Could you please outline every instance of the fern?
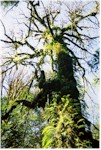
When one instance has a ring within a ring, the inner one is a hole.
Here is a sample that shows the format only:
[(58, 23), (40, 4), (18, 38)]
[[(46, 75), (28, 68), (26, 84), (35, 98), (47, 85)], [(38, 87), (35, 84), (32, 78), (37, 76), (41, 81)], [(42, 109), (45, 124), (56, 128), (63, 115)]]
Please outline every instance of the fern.
[(42, 147), (44, 148), (48, 148), (52, 146), (53, 138), (54, 134), (53, 136), (54, 131), (54, 127), (50, 125), (48, 126), (46, 126), (43, 131), (42, 133), (44, 136), (42, 140)]
[[(61, 102), (60, 104), (56, 104), (54, 101), (53, 104), (47, 105), (44, 112), (44, 116), (43, 114), (45, 121), (47, 118), (47, 124), (45, 128), (43, 130), (42, 135), (43, 133), (42, 146), (44, 148), (54, 148), (52, 147), (61, 148), (74, 148), (72, 147), (79, 148), (83, 148), (90, 147), (90, 142), (85, 140), (83, 140), (82, 142), (81, 137), (84, 136), (84, 132), (85, 126), (84, 122), (85, 122), (84, 118), (81, 116), (80, 115), (82, 114), (79, 114), (79, 106), (76, 101), (77, 100), (72, 100), (68, 95), (63, 97), (62, 96)], [(73, 101), (75, 101), (75, 103), (73, 106)], [(77, 119), (76, 123), (75, 120), (75, 119)], [(75, 106), (77, 107), (74, 107)]]

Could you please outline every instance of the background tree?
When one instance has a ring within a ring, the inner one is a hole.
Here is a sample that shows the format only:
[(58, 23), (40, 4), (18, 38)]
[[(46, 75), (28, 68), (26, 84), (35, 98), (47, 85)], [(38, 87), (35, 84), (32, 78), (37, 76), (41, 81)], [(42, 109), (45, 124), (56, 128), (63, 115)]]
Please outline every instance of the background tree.
[[(10, 57), (6, 56), (7, 60), (3, 63), (3, 74), (14, 70), (14, 66), (17, 70), (22, 65), (29, 68), (33, 73), (32, 77), (29, 81), (29, 86), (28, 91), (30, 91), (33, 86), (39, 88), (39, 91), (29, 102), (27, 97), (23, 99), (20, 95), (15, 100), (15, 102), (6, 113), (2, 116), (2, 120), (7, 119), (10, 115), (20, 104), (29, 108), (34, 109), (38, 107), (42, 107), (45, 120), (47, 122), (46, 126), (43, 131), (42, 147), (63, 147), (67, 148), (69, 147), (73, 148), (84, 147), (98, 147), (98, 141), (94, 140), (92, 136), (91, 126), (91, 122), (86, 118), (85, 114), (85, 110), (83, 109), (85, 104), (83, 100), (85, 92), (80, 95), (79, 86), (77, 79), (81, 80), (82, 78), (83, 83), (87, 82), (87, 68), (89, 72), (89, 69), (93, 67), (89, 62), (98, 58), (95, 53), (95, 48), (98, 49), (98, 47), (93, 45), (99, 42), (97, 41), (98, 35), (94, 32), (98, 30), (99, 25), (98, 18), (99, 8), (99, 4), (96, 0), (89, 3), (83, 2), (79, 3), (74, 1), (69, 4), (66, 2), (55, 2), (51, 1), (49, 5), (45, 4), (44, 1), (27, 1), (25, 2), (27, 10), (26, 14), (22, 14), (25, 18), (23, 24), (26, 28), (26, 30), (21, 29), (20, 37), (14, 33), (11, 35), (7, 32), (4, 23), (1, 21), (4, 31), (5, 39), (1, 39), (1, 41), (7, 43), (14, 51)], [(54, 78), (48, 78), (46, 75), (47, 70), (42, 69), (46, 62), (48, 56), (49, 65)], [(45, 118), (44, 110), (49, 112)], [(63, 16), (64, 12), (67, 15)], [(55, 137), (53, 134), (55, 130)], [(52, 114), (52, 116), (49, 115), (49, 113)], [(92, 10), (89, 9), (92, 7)], [(96, 65), (94, 62), (94, 66)]]
[[(27, 108), (20, 104), (15, 109), (9, 116), (10, 117), (6, 118), (2, 121), (1, 129), (1, 147), (10, 148), (28, 148), (26, 147), (35, 148), (40, 148), (41, 146), (41, 142), (42, 138), (41, 133), (44, 126), (45, 125), (41, 123), (43, 122), (42, 115), (42, 110), (40, 110), (37, 108), (34, 110)], [(2, 104), (1, 111), (2, 114), (5, 114), (8, 109), (12, 106), (17, 99), (22, 98), (27, 98), (30, 102), (33, 97), (34, 96), (32, 92), (28, 93), (28, 87), (29, 89), (28, 83), (24, 83), (23, 80), (25, 77), (24, 73), (20, 72), (19, 71), (18, 75), (13, 76), (13, 78), (10, 76), (8, 80), (9, 82), (7, 93), (6, 97), (3, 97), (1, 103)], [(17, 72), (16, 73), (17, 75)]]

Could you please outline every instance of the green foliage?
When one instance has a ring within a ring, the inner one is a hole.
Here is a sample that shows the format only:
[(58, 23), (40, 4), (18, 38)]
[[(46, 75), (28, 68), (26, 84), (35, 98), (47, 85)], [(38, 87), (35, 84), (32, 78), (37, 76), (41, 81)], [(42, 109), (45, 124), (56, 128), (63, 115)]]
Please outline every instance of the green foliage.
[[(25, 107), (21, 104), (19, 105), (17, 105), (17, 106), (9, 116), (10, 117), (3, 121), (2, 120), (1, 129), (1, 147), (4, 148), (34, 148), (35, 147), (39, 148), (41, 147), (41, 143), (42, 137), (41, 135), (44, 125), (41, 113), (42, 110), (37, 109), (35, 110), (30, 110), (29, 108)], [(33, 95), (32, 93), (28, 93), (28, 87), (24, 85), (24, 84), (20, 78), (19, 79), (19, 85), (17, 79), (11, 82), (11, 83), (8, 90), (8, 97), (6, 97), (2, 98), (1, 105), (1, 114), (4, 115), (12, 106), (17, 99), (25, 99), (27, 95), (27, 99), (30, 101), (31, 101), (33, 97)]]
[(20, 2), (15, 0), (14, 1), (8, 0), (6, 1), (1, 1), (0, 3), (3, 7), (4, 5), (4, 8), (7, 8), (8, 7), (16, 4)]
[(94, 80), (93, 84), (95, 85), (99, 85), (100, 83), (100, 77), (96, 77)]
[[(37, 148), (35, 147), (39, 148), (41, 147), (42, 135), (41, 137), (42, 130), (44, 126), (44, 124), (42, 124), (43, 121), (41, 113), (41, 110), (36, 109), (35, 111), (29, 109), (21, 105), (18, 105), (16, 109), (14, 109), (14, 110), (9, 117), (8, 120), (2, 121), (1, 129), (1, 147), (4, 148)], [(6, 107), (7, 109), (7, 106)]]
[(7, 111), (7, 107), (6, 107), (8, 104), (7, 97), (3, 97), (1, 100), (1, 115), (4, 115), (6, 112)]
[(50, 125), (48, 125), (48, 126), (44, 128), (42, 133), (44, 136), (44, 138), (42, 140), (42, 147), (45, 148), (50, 148), (52, 144), (54, 137), (54, 127)]
[[(92, 134), (94, 139), (99, 140), (100, 139), (99, 130), (97, 130), (93, 125), (91, 128), (92, 130)], [(99, 126), (100, 122), (98, 122), (95, 124), (98, 129), (99, 129)]]
[[(77, 125), (74, 121), (78, 113), (77, 112), (77, 108), (74, 108), (71, 102), (72, 101), (74, 101), (68, 97), (70, 96), (63, 96), (65, 97), (61, 98), (61, 104), (56, 104), (56, 102), (53, 103), (49, 106), (48, 104), (46, 108), (45, 107), (44, 117), (45, 121), (47, 118), (48, 123), (44, 129), (43, 131), (43, 135), (44, 135), (42, 140), (42, 144), (43, 148), (55, 148), (53, 147), (62, 148), (84, 148), (91, 147), (90, 141), (88, 140), (84, 140), (82, 141), (80, 137), (84, 134), (83, 131), (85, 127), (84, 123), (84, 119), (82, 118), (78, 119)], [(78, 132), (78, 130), (81, 130), (81, 132)]]

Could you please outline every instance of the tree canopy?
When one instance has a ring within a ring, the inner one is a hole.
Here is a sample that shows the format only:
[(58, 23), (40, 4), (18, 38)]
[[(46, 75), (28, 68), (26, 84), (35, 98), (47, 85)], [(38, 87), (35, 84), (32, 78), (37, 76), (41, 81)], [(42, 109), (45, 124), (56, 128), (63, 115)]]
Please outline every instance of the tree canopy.
[[(0, 3), (5, 6), (11, 6), (10, 11), (17, 13), (16, 20), (18, 24), (18, 29), (14, 28), (11, 32), (6, 30), (6, 25), (1, 19), (1, 24), (5, 35), (0, 39), (7, 47), (5, 48), (6, 52), (5, 59), (2, 64), (2, 87), (1, 91), (2, 113), (2, 147), (13, 148), (25, 147), (32, 148), (99, 148), (99, 139), (93, 136), (92, 126), (99, 132), (97, 127), (88, 120), (86, 109), (85, 94), (89, 94), (85, 88), (85, 84), (91, 85), (88, 79), (88, 73), (95, 74), (99, 69), (99, 46), (98, 42), (99, 34), (98, 32), (99, 28), (99, 1), (93, 1), (88, 2), (80, 1), (74, 1), (70, 2), (64, 1), (52, 1), (47, 2), (43, 0), (40, 1), (34, 0), (32, 1), (25, 1), (21, 2), (17, 1), (7, 1)], [(19, 17), (23, 15), (23, 19)], [(9, 83), (5, 82), (9, 79)], [(6, 135), (8, 131), (10, 135)], [(23, 4), (25, 8), (22, 8)], [(21, 71), (22, 67), (24, 71)]]

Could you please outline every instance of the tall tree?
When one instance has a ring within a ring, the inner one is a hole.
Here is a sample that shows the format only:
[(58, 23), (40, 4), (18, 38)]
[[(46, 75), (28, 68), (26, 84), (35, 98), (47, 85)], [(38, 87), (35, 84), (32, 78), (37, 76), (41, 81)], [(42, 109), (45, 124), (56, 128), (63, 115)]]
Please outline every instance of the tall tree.
[[(91, 124), (84, 115), (82, 102), (80, 93), (78, 89), (79, 85), (77, 81), (77, 76), (82, 78), (83, 80), (87, 80), (86, 75), (86, 69), (91, 67), (89, 61), (92, 56), (97, 59), (98, 57), (95, 56), (93, 46), (99, 36), (95, 33), (99, 26), (98, 17), (99, 9), (99, 5), (98, 1), (93, 1), (89, 3), (85, 2), (80, 3), (75, 1), (70, 3), (66, 2), (58, 2), (50, 1), (49, 6), (45, 5), (44, 1), (26, 1), (26, 9), (28, 9), (28, 14), (23, 14), (25, 18), (24, 24), (27, 30), (22, 32), (22, 36), (18, 38), (7, 34), (5, 26), (1, 20), (3, 26), (6, 39), (1, 39), (1, 41), (9, 45), (15, 50), (15, 54), (7, 59), (2, 68), (4, 69), (3, 74), (8, 72), (16, 66), (17, 70), (20, 65), (29, 66), (34, 73), (29, 85), (29, 91), (33, 85), (38, 87), (40, 90), (38, 94), (32, 98), (32, 101), (30, 102), (26, 99), (19, 98), (15, 102), (7, 112), (2, 116), (2, 120), (9, 117), (10, 113), (22, 102), (22, 105), (32, 109), (34, 109), (37, 107), (50, 110), (54, 117), (46, 116), (49, 125), (43, 131), (44, 136), (43, 139), (43, 147), (63, 147), (67, 148), (69, 147), (73, 148), (80, 147), (98, 147), (98, 141), (93, 139), (90, 127)], [(54, 76), (53, 78), (48, 78), (46, 75), (47, 70), (42, 69), (44, 64), (46, 64), (45, 60), (48, 56), (50, 63), (51, 71)], [(53, 129), (50, 131), (56, 131), (56, 137), (54, 137), (53, 133), (50, 133), (49, 139), (45, 141), (47, 138), (47, 129)], [(35, 48), (36, 43), (39, 45)], [(65, 116), (67, 113), (68, 119)], [(55, 106), (56, 110), (53, 110)], [(66, 120), (67, 124), (64, 123)], [(27, 51), (25, 50), (27, 46)], [(22, 50), (19, 52), (20, 48)], [(92, 10), (89, 8), (92, 7)], [(64, 17), (64, 13), (66, 14)], [(25, 49), (23, 50), (23, 46)], [(57, 142), (53, 142), (57, 140)]]

